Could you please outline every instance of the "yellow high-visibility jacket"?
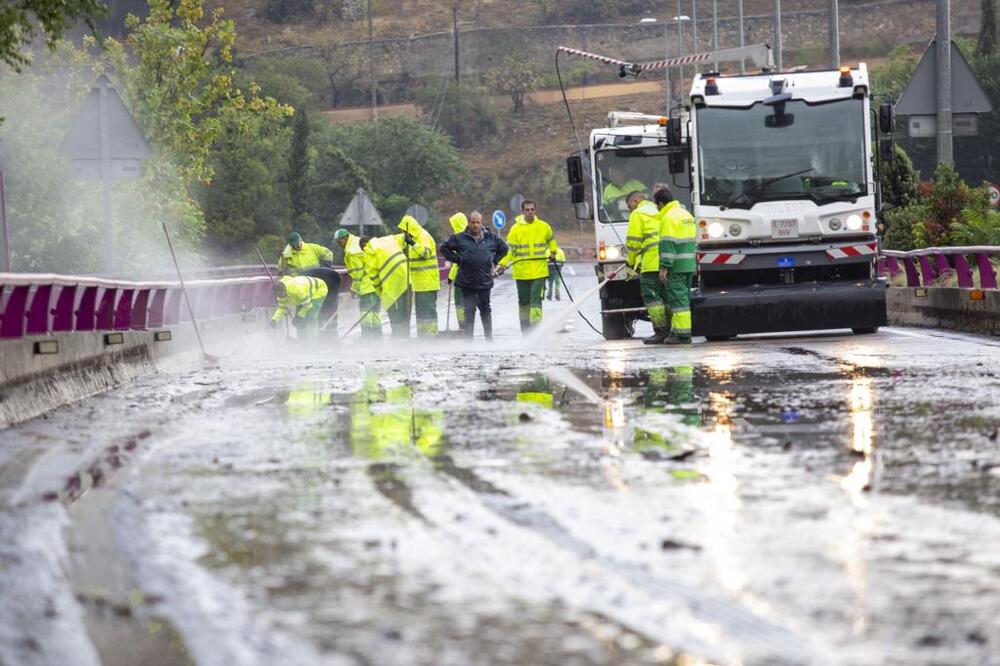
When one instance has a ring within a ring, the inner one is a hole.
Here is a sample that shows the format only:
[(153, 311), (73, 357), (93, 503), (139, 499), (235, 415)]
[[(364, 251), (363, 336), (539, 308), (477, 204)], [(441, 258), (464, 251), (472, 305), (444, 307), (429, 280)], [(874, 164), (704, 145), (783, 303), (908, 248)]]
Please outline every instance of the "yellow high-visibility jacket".
[(653, 202), (647, 200), (642, 202), (630, 213), (626, 237), (626, 246), (628, 250), (627, 264), (639, 273), (658, 272), (660, 266), (659, 243), (661, 219), (658, 210)]
[(331, 250), (318, 244), (303, 242), (301, 248), (296, 251), (290, 245), (286, 245), (279, 258), (278, 264), (279, 272), (285, 272), (296, 275), (309, 268), (318, 266), (325, 261), (328, 266), (333, 263), (333, 254)]
[(555, 258), (555, 262), (561, 265), (566, 262), (566, 256), (564, 250), (561, 248), (557, 248)]
[(352, 281), (351, 291), (361, 296), (375, 292), (371, 279), (365, 269), (365, 254), (360, 245), (360, 238), (354, 235), (349, 235), (347, 243), (344, 249), (344, 261)]
[(284, 276), (279, 279), (285, 284), (287, 291), (287, 296), (278, 298), (278, 306), (272, 318), (276, 322), (287, 314), (299, 317), (306, 317), (314, 310), (319, 308), (329, 292), (326, 283), (317, 278), (302, 276)]
[(507, 236), (508, 252), (500, 261), (500, 265), (511, 267), (514, 280), (531, 280), (549, 277), (548, 258), (557, 252), (558, 246), (551, 228), (549, 224), (537, 217), (531, 222), (526, 222), (522, 215), (518, 215)]
[(379, 296), (383, 308), (390, 308), (407, 290), (407, 273), (406, 258), (403, 252), (401, 235), (394, 235), (374, 238), (365, 246), (364, 250), (366, 257), (365, 266), (375, 291)]
[(660, 227), (659, 251), (660, 267), (666, 268), (675, 273), (696, 273), (697, 230), (693, 216), (677, 201), (671, 201), (659, 211)]
[[(460, 212), (453, 215), (449, 218), (449, 222), (454, 234), (458, 234), (464, 231), (468, 225), (468, 221), (466, 215)], [(452, 264), (449, 270), (448, 279), (449, 281), (454, 282), (459, 268), (457, 264)]]
[[(432, 236), (412, 216), (406, 215), (402, 219), (398, 227), (403, 233), (398, 236), (409, 258), (410, 283), (414, 292), (438, 291), (440, 287), (440, 279), (436, 248), (436, 244)], [(405, 233), (409, 233), (415, 241), (415, 245), (407, 247), (403, 238)]]

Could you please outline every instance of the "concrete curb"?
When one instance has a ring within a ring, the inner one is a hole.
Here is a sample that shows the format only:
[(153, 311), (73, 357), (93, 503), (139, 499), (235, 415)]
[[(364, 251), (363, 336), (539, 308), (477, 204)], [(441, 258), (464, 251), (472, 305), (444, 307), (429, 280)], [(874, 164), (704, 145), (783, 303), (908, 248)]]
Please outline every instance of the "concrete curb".
[[(936, 287), (923, 288), (901, 287), (889, 287), (887, 295), (887, 302), (889, 321), (893, 325), (943, 328), (984, 335), (1000, 336), (1000, 291)], [(982, 295), (981, 299), (972, 300), (975, 295)]]
[[(89, 333), (60, 333), (0, 341), (0, 425), (1, 429), (29, 420), (56, 408), (116, 387), (158, 371), (199, 366), (200, 355), (191, 322), (184, 322), (167, 328), (147, 331), (104, 331)], [(208, 353), (217, 353), (218, 347), (234, 339), (246, 341), (247, 336), (270, 336), (266, 307), (251, 312), (224, 316), (200, 323)]]

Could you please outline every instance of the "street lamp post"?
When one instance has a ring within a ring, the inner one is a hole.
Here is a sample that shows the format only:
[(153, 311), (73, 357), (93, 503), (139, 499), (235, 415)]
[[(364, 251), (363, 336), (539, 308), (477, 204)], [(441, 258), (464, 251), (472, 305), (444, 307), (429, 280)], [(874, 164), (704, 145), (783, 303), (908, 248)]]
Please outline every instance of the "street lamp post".
[[(681, 29), (681, 23), (692, 19), (685, 15), (679, 15), (664, 21), (665, 53), (665, 59), (670, 59), (669, 26), (671, 22), (676, 22), (678, 29), (678, 41), (679, 55), (684, 56), (683, 37)], [(665, 67), (665, 72), (667, 113), (669, 114), (673, 104), (672, 82), (670, 72), (670, 67)], [(650, 17), (640, 19), (640, 24), (650, 24), (659, 22), (658, 18)], [(683, 68), (681, 68), (679, 79), (681, 89), (680, 96), (683, 97)], [(680, 0), (677, 1), (679, 6)]]

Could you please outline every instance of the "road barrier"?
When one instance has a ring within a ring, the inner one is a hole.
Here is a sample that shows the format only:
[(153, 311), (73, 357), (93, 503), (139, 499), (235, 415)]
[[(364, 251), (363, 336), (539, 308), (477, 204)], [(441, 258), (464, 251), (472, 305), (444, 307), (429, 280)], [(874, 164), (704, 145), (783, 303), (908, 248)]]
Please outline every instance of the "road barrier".
[[(883, 250), (879, 259), (879, 274), (894, 276), (904, 273), (907, 287), (925, 287), (936, 286), (934, 282), (948, 271), (954, 271), (959, 288), (971, 289), (977, 286), (972, 266), (975, 265), (979, 279), (978, 287), (982, 289), (997, 289), (997, 277), (990, 258), (1000, 258), (1000, 247), (990, 246), (973, 246), (969, 247), (936, 247), (906, 252)], [(974, 260), (970, 264), (970, 256)]]

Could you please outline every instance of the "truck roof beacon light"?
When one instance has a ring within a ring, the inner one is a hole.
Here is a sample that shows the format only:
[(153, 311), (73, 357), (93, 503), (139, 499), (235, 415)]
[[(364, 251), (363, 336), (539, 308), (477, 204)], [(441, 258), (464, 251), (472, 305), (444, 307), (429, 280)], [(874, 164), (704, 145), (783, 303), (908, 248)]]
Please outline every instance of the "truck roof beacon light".
[(853, 84), (853, 78), (851, 74), (850, 66), (841, 66), (839, 69), (840, 74), (839, 83), (839, 87), (851, 87)]
[(719, 91), (716, 78), (714, 77), (706, 77), (705, 92), (706, 95), (718, 95)]

